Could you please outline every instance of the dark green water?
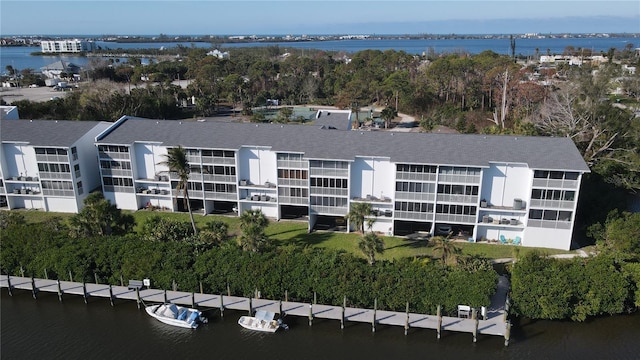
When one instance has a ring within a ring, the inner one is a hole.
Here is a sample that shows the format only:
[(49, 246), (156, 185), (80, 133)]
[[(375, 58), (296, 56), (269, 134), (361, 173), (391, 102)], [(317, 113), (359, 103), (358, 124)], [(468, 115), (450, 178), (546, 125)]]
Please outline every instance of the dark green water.
[(256, 333), (242, 329), (237, 323), (238, 318), (245, 313), (226, 311), (222, 320), (218, 310), (206, 312), (211, 321), (196, 330), (183, 329), (167, 326), (150, 317), (133, 302), (119, 301), (113, 309), (106, 299), (91, 299), (86, 306), (81, 297), (69, 295), (61, 304), (55, 294), (41, 294), (36, 302), (27, 291), (15, 291), (11, 298), (3, 288), (0, 301), (1, 321), (0, 355), (2, 359), (252, 359), (265, 357), (279, 359), (561, 359), (640, 359), (640, 314), (602, 318), (586, 323), (556, 322), (542, 321), (523, 323), (513, 330), (510, 347), (504, 347), (502, 337), (481, 336), (474, 345), (471, 334), (444, 333), (441, 339), (437, 341), (435, 331), (412, 329), (406, 337), (403, 328), (379, 326), (373, 334), (370, 325), (349, 323), (343, 331), (338, 321), (316, 320), (311, 328), (303, 318), (286, 318), (291, 330), (270, 334)]

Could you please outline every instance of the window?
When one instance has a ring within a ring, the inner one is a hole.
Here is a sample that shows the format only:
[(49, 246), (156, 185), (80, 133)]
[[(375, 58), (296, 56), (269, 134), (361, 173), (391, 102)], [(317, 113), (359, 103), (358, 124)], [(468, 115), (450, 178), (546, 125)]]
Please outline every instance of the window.
[(557, 221), (555, 220), (557, 220), (558, 212), (559, 211), (553, 210), (544, 210), (543, 215), (543, 220)]
[(77, 189), (78, 195), (82, 195), (83, 193), (83, 188), (82, 181), (78, 181), (76, 185), (77, 185)]
[(74, 167), (74, 172), (76, 177), (81, 177), (80, 166), (79, 164), (75, 164)]
[(529, 214), (529, 218), (532, 219), (537, 220), (541, 220), (542, 218), (543, 210), (535, 209), (531, 209)]
[(566, 172), (565, 175), (565, 179), (568, 180), (577, 180), (579, 175), (577, 172)]
[(71, 150), (72, 156), (72, 160), (76, 161), (77, 160), (78, 160), (77, 148), (76, 147), (72, 147)]

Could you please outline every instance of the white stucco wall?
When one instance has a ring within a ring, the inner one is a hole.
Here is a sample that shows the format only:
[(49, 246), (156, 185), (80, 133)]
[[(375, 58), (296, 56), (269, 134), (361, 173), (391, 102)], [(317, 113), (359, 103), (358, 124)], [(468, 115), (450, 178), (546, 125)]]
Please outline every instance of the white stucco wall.
[(493, 206), (498, 206), (513, 207), (513, 199), (521, 199), (526, 201), (530, 196), (530, 187), (532, 175), (532, 170), (525, 165), (521, 164), (502, 164), (492, 163), (489, 168), (483, 169), (481, 199), (485, 199)]
[(245, 179), (249, 180), (251, 184), (260, 185), (264, 185), (266, 182), (277, 183), (277, 158), (276, 153), (264, 148), (256, 148), (244, 147), (240, 149), (238, 163), (239, 167), (238, 172), (238, 179)]
[(571, 244), (571, 238), (572, 230), (541, 228), (529, 227), (524, 230), (523, 242), (523, 246), (553, 248), (566, 250), (570, 250)]
[(385, 158), (366, 158), (362, 157), (357, 159), (351, 164), (350, 181), (350, 192), (352, 197), (365, 198), (368, 194), (378, 198), (389, 197), (393, 196), (395, 189), (395, 165)]

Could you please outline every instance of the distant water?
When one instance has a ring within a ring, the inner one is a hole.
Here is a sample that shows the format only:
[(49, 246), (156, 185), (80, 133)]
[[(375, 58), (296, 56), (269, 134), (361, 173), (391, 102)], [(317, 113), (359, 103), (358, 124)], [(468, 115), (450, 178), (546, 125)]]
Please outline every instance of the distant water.
[[(438, 53), (447, 52), (464, 51), (474, 54), (487, 50), (493, 51), (499, 54), (510, 54), (510, 39), (458, 39), (424, 40), (398, 39), (380, 40), (364, 39), (366, 40), (343, 40), (269, 43), (265, 42), (243, 43), (230, 43), (220, 44), (221, 48), (232, 53), (234, 48), (262, 46), (277, 46), (284, 49), (318, 49), (328, 51), (343, 51), (349, 53), (354, 53), (363, 50), (371, 49), (384, 51), (392, 49), (418, 55), (432, 50)], [(634, 47), (640, 47), (640, 38), (626, 37), (617, 38), (559, 38), (537, 39), (516, 39), (516, 54), (531, 56), (535, 55), (537, 48), (539, 54), (553, 53), (561, 54), (568, 45), (577, 48), (588, 49), (595, 53), (606, 52), (611, 48), (622, 49), (630, 43)], [(1, 47), (0, 52), (0, 71), (4, 72), (8, 64), (17, 69), (37, 69), (61, 59), (82, 66), (86, 65), (90, 58), (85, 57), (61, 55), (45, 56), (30, 56), (32, 52), (40, 51), (39, 47)], [(205, 48), (213, 48), (213, 44), (205, 42), (191, 42), (177, 43), (173, 42), (159, 43), (120, 43), (99, 41), (95, 43), (102, 48), (108, 49), (169, 48), (179, 46)]]
[(540, 321), (524, 323), (513, 329), (511, 344), (505, 348), (501, 337), (482, 335), (473, 344), (471, 334), (444, 332), (441, 339), (437, 341), (435, 331), (412, 329), (406, 337), (403, 328), (379, 326), (373, 334), (369, 324), (347, 323), (342, 331), (338, 320), (316, 320), (311, 327), (304, 318), (285, 318), (291, 330), (268, 334), (252, 332), (241, 328), (236, 322), (244, 312), (226, 311), (222, 320), (218, 310), (205, 311), (211, 321), (195, 330), (171, 327), (151, 318), (132, 301), (117, 301), (113, 309), (106, 299), (91, 298), (86, 306), (81, 297), (69, 295), (61, 304), (56, 295), (42, 293), (36, 301), (29, 292), (15, 290), (13, 298), (7, 295), (6, 289), (2, 289), (0, 308), (0, 352), (2, 359), (214, 359), (248, 359), (269, 357), (280, 360), (299, 359), (469, 359), (477, 360), (538, 359), (582, 360), (587, 359), (637, 359), (640, 352), (640, 314), (600, 318), (586, 323)]

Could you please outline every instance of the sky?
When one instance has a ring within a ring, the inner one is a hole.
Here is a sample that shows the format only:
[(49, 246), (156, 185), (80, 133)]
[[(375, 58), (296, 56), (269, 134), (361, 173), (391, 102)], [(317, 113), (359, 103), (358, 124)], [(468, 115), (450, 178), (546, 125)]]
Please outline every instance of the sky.
[(562, 1), (522, 0), (499, 1), (467, 0), (432, 1), (426, 0), (402, 1), (380, 0), (315, 1), (241, 0), (229, 1), (207, 0), (194, 1), (128, 0), (77, 0), (73, 1), (45, 0), (0, 0), (0, 36), (15, 35), (256, 35), (279, 34), (283, 35), (346, 34), (427, 34), (589, 33), (610, 33), (615, 32), (640, 33), (640, 1), (588, 1), (566, 0)]

